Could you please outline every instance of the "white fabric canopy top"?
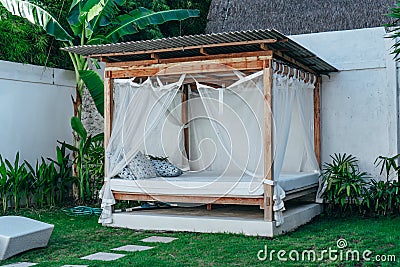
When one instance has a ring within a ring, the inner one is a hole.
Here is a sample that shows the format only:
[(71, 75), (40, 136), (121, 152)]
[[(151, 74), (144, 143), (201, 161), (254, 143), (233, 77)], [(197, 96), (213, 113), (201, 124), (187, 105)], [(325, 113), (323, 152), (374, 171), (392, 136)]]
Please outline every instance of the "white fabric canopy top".
[[(243, 177), (252, 181), (248, 189), (250, 194), (271, 181), (265, 181), (264, 170), (274, 169), (274, 208), (277, 224), (282, 223), (283, 200), (286, 192), (279, 186), (279, 178), (282, 171), (292, 172), (319, 171), (313, 147), (314, 120), (313, 109), (313, 95), (314, 85), (303, 81), (274, 74), (273, 81), (273, 149), (274, 155), (273, 166), (264, 166), (264, 114), (271, 111), (271, 107), (266, 105), (263, 89), (263, 71), (247, 76), (235, 71), (238, 80), (226, 87), (216, 88), (198, 82), (196, 77), (182, 75), (173, 83), (168, 83), (160, 76), (151, 77), (142, 83), (136, 83), (130, 79), (114, 79), (114, 113), (112, 133), (106, 152), (106, 180), (101, 192), (103, 212), (98, 222), (111, 223), (111, 207), (115, 202), (110, 185), (110, 179), (114, 177), (129, 164), (139, 151), (145, 154), (168, 158), (170, 162), (186, 171), (193, 172), (211, 171), (216, 174), (215, 181), (228, 177), (236, 177), (238, 184)], [(188, 150), (190, 155), (186, 155), (184, 144), (184, 128), (189, 128)], [(188, 92), (188, 100), (182, 108), (182, 93), (184, 87)], [(187, 114), (182, 113), (187, 110)]]

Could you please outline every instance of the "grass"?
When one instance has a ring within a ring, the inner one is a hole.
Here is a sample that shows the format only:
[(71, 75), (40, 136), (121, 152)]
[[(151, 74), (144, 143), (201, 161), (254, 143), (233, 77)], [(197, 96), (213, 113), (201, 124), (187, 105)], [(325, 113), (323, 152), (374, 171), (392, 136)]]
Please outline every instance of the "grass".
[[(60, 266), (66, 264), (71, 264), (95, 266), (400, 266), (400, 218), (330, 218), (322, 216), (294, 232), (271, 239), (258, 237), (247, 237), (242, 235), (224, 234), (168, 233), (143, 232), (124, 229), (115, 229), (98, 225), (96, 217), (70, 217), (57, 210), (47, 210), (43, 211), (24, 211), (19, 214), (56, 225), (47, 248), (33, 250), (16, 256), (10, 259), (0, 262), (1, 265), (24, 261), (41, 263), (35, 266)], [(273, 261), (259, 261), (256, 254), (267, 245), (269, 251), (273, 250), (300, 251), (314, 249), (318, 253), (327, 248), (337, 249), (336, 243), (339, 238), (347, 239), (348, 245), (347, 249), (358, 250), (362, 253), (365, 249), (371, 250), (374, 256), (380, 254), (396, 256), (396, 262), (373, 262), (331, 261), (326, 256), (324, 260), (315, 262), (305, 261), (296, 262), (292, 261), (283, 262), (278, 260), (275, 252)], [(153, 235), (176, 237), (180, 239), (168, 244), (156, 244), (154, 249), (140, 252), (124, 253), (128, 256), (112, 262), (86, 261), (78, 258), (97, 252), (110, 252), (111, 248), (129, 244), (148, 245), (139, 240)]]

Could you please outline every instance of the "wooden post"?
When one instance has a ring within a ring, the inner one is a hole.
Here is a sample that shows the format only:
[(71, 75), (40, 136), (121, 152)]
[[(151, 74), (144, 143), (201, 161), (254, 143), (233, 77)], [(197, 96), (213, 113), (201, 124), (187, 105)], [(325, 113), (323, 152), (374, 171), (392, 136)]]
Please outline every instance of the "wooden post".
[(321, 103), (321, 85), (322, 81), (321, 77), (317, 77), (317, 80), (315, 85), (314, 94), (314, 148), (317, 160), (320, 167), (321, 167), (321, 121), (320, 117)]
[[(107, 71), (105, 72), (104, 85), (104, 149), (106, 149), (109, 143), (109, 142), (111, 135), (112, 128), (113, 106), (113, 80), (111, 77), (111, 71)], [(105, 159), (107, 160), (107, 156)]]
[[(268, 66), (266, 66), (266, 62), (264, 60), (263, 77), (264, 101), (264, 175), (266, 180), (273, 181), (273, 151), (272, 147), (273, 143), (272, 126), (272, 80), (273, 76), (272, 63), (272, 59), (268, 61)], [(273, 185), (264, 184), (264, 221), (273, 221)]]
[[(189, 96), (188, 87), (190, 85), (183, 85), (182, 100), (182, 123), (183, 123), (185, 127), (187, 126), (186, 124), (188, 121), (188, 94)], [(184, 139), (184, 145), (187, 159), (189, 160), (189, 130), (190, 129), (186, 128), (183, 129)]]

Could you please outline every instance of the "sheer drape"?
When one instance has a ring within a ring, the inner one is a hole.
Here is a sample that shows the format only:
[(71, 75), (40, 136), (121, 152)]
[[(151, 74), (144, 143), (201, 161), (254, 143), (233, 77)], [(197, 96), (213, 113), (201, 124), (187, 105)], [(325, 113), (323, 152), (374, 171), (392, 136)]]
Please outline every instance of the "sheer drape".
[(266, 183), (274, 185), (274, 203), (275, 219), (278, 226), (283, 223), (284, 199), (286, 195), (284, 190), (279, 185), (280, 174), (283, 172), (290, 172), (319, 171), (319, 166), (315, 156), (314, 147), (314, 110), (313, 97), (314, 85), (295, 78), (283, 77), (278, 74), (274, 74), (273, 85), (273, 113), (275, 122), (274, 143), (274, 182), (266, 181)]
[(191, 166), (191, 170), (211, 170), (217, 173), (222, 177), (226, 175), (230, 177), (237, 177), (237, 181), (246, 176), (252, 178), (252, 183), (248, 189), (249, 193), (260, 187), (264, 176), (263, 151), (263, 119), (264, 109), (262, 77), (262, 71), (247, 77), (239, 77), (238, 81), (226, 88), (215, 88), (198, 83), (196, 84), (198, 95), (193, 97), (189, 103), (191, 124), (188, 124), (192, 130), (190, 156), (196, 159)]
[[(184, 79), (184, 74), (178, 82), (167, 85), (153, 84), (152, 79), (147, 79), (144, 83), (140, 84), (135, 83), (130, 80), (114, 80), (117, 103), (114, 113), (112, 132), (108, 146), (106, 150), (106, 180), (100, 193), (102, 201), (101, 206), (103, 210), (102, 214), (99, 219), (99, 223), (111, 223), (111, 206), (116, 203), (112, 194), (109, 182), (110, 178), (116, 176), (136, 155), (140, 151), (145, 152), (146, 144), (145, 140), (150, 137), (155, 127), (159, 126), (175, 98), (179, 88), (180, 88)], [(155, 143), (150, 147), (159, 151), (162, 150), (161, 143)]]

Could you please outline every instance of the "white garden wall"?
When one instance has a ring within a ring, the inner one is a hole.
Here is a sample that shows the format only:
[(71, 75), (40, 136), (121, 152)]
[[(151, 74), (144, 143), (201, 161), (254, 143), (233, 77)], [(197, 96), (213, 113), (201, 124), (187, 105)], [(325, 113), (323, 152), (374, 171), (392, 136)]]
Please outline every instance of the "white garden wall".
[(380, 172), (373, 164), (377, 156), (381, 155), (390, 156), (398, 153), (398, 93), (396, 64), (390, 52), (390, 48), (393, 43), (390, 39), (385, 39), (385, 28), (366, 29), (299, 35), (291, 37), (296, 41), (312, 51), (341, 71), (323, 79), (321, 120), (322, 140), (322, 162), (329, 161), (329, 155), (335, 153), (351, 153), (359, 159), (361, 168), (375, 176)]
[(63, 70), (3, 61), (0, 61), (0, 154), (5, 158), (13, 160), (18, 150), (21, 154), (21, 158), (26, 160), (33, 164), (41, 157), (55, 157), (55, 148), (58, 140), (72, 143), (72, 134), (69, 121), (73, 113), (71, 100), (71, 96), (74, 92), (74, 75), (72, 71)]

